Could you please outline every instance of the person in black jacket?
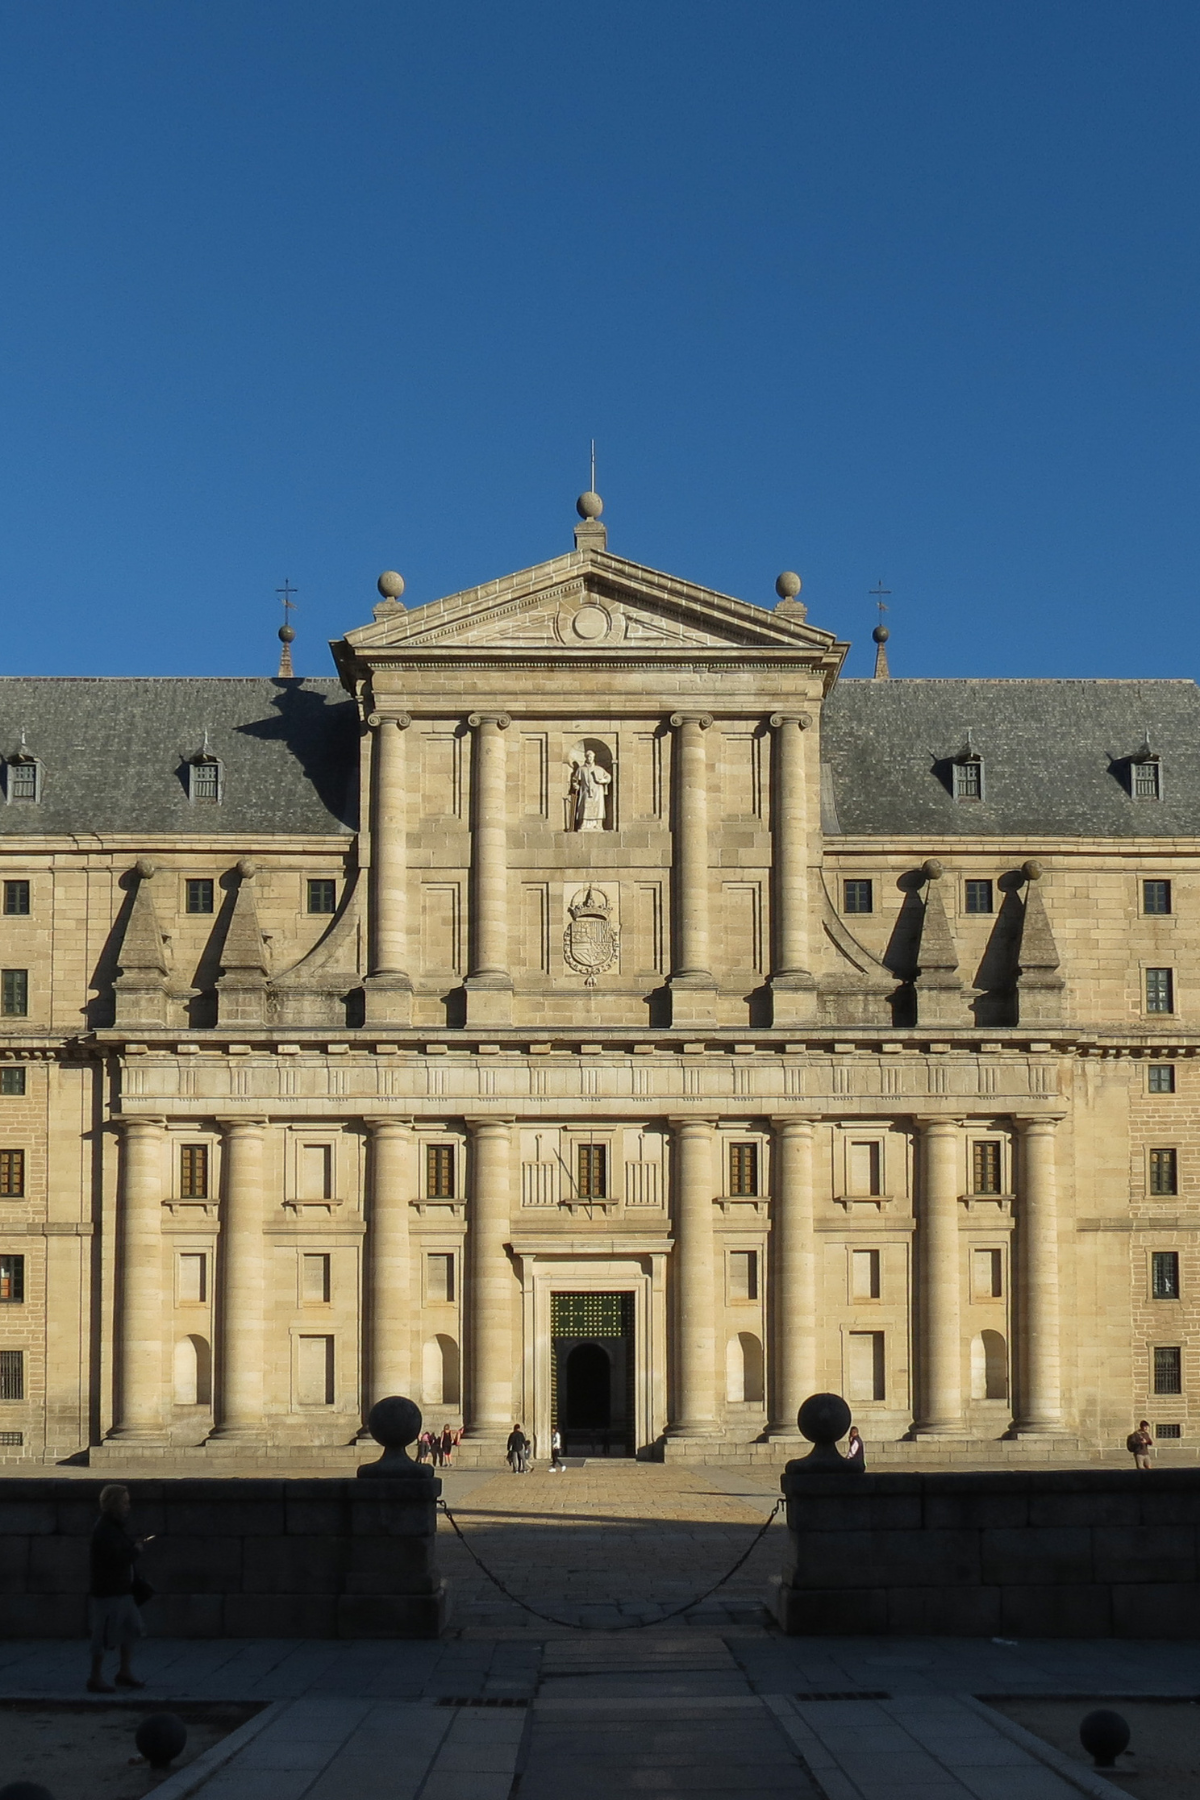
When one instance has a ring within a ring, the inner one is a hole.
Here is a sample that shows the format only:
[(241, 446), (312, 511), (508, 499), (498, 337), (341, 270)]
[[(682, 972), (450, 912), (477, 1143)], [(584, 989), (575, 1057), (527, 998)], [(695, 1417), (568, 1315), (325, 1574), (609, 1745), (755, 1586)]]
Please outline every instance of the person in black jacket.
[(144, 1634), (144, 1626), (135, 1599), (136, 1561), (145, 1540), (134, 1539), (127, 1526), (131, 1505), (128, 1489), (120, 1484), (108, 1484), (99, 1495), (100, 1516), (92, 1532), (90, 1550), (89, 1620), (91, 1631), (91, 1673), (86, 1688), (93, 1693), (114, 1693), (114, 1686), (104, 1680), (102, 1668), (105, 1652), (119, 1650), (119, 1665), (115, 1680), (117, 1686), (140, 1689), (146, 1685), (133, 1674), (131, 1656), (133, 1643)]

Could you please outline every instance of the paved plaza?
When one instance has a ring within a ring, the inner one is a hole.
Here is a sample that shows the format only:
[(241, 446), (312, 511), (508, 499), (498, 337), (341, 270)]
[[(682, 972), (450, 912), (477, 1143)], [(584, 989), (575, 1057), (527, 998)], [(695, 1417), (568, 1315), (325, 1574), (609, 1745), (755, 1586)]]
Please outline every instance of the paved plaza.
[[(559, 1475), (451, 1471), (445, 1494), (471, 1544), (516, 1595), (565, 1623), (547, 1625), (499, 1595), (442, 1521), (440, 1555), (456, 1597), (450, 1632), (440, 1642), (148, 1641), (142, 1657), (149, 1701), (262, 1701), (264, 1710), (232, 1737), (153, 1791), (164, 1800), (556, 1800), (644, 1794), (826, 1796), (826, 1800), (1055, 1800), (1138, 1792), (1136, 1780), (1117, 1785), (1043, 1745), (985, 1703), (988, 1695), (1196, 1695), (1200, 1690), (1198, 1646), (1174, 1643), (782, 1638), (764, 1615), (761, 1595), (783, 1552), (783, 1525), (773, 1523), (736, 1577), (710, 1599), (663, 1623), (625, 1631), (610, 1627), (661, 1618), (708, 1586), (743, 1553), (770, 1512), (774, 1498), (760, 1474), (592, 1461)], [(84, 1645), (44, 1642), (0, 1646), (0, 1696), (83, 1701)]]

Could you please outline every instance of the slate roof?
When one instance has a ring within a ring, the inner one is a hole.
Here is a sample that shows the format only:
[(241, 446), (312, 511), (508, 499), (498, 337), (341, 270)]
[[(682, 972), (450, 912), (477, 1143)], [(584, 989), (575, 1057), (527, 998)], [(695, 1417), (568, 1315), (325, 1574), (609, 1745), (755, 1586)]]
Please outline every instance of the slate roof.
[[(8, 678), (0, 678), (0, 756), (13, 755), (24, 731), (28, 750), (43, 766), (43, 797), (38, 803), (0, 801), (0, 837), (69, 833), (334, 834), (354, 830), (357, 786), (358, 729), (354, 705), (336, 679), (283, 681), (257, 678)], [(207, 726), (211, 751), (223, 765), (224, 796), (220, 804), (194, 803), (188, 799), (186, 762), (201, 746)]]
[[(1200, 837), (1200, 688), (1189, 680), (841, 680), (835, 687), (823, 711), (822, 756), (837, 817), (826, 826), (850, 835)], [(950, 764), (962, 749), (969, 728), (974, 750), (984, 759), (984, 801), (956, 803), (950, 790)], [(1158, 802), (1131, 798), (1129, 758), (1138, 752), (1148, 729), (1153, 750), (1162, 757), (1162, 797)]]

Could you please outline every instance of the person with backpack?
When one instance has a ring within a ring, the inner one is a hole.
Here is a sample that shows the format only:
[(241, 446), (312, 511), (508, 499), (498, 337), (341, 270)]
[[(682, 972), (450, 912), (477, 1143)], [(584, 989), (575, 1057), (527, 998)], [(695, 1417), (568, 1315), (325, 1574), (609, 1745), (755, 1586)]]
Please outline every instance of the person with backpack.
[(1136, 1469), (1149, 1471), (1152, 1467), (1153, 1440), (1149, 1422), (1143, 1419), (1127, 1439), (1127, 1448), (1133, 1455)]

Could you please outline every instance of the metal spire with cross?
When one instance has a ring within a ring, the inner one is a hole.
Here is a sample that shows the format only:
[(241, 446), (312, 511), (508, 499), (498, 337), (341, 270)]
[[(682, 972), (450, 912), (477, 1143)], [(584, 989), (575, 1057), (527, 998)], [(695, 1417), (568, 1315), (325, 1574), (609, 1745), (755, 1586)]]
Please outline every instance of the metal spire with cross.
[(886, 647), (890, 634), (883, 622), (883, 615), (888, 609), (884, 601), (891, 596), (891, 591), (884, 588), (881, 579), (876, 589), (870, 591), (870, 595), (876, 602), (879, 614), (879, 620), (872, 634), (876, 647), (876, 657), (874, 671), (874, 680), (889, 679), (890, 675)]
[(289, 579), (285, 577), (285, 581), (282, 587), (276, 590), (284, 609), (284, 621), (277, 634), (282, 645), (277, 679), (295, 679), (291, 653), (291, 645), (295, 637), (295, 632), (290, 622), (289, 613), (296, 610), (295, 604), (291, 596), (299, 591), (291, 587)]

